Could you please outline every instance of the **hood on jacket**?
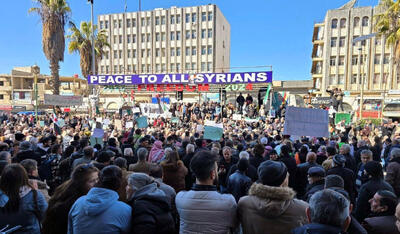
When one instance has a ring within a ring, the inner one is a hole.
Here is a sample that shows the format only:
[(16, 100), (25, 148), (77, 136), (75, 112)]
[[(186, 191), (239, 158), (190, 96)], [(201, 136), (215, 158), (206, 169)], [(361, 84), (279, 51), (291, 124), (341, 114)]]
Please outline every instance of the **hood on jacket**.
[(254, 183), (249, 190), (249, 195), (257, 197), (259, 199), (256, 199), (258, 204), (255, 204), (259, 212), (262, 216), (266, 216), (270, 218), (278, 217), (284, 213), (288, 209), (294, 198), (296, 194), (294, 190), (288, 187), (277, 187), (269, 186), (258, 183)]
[(141, 188), (137, 191), (135, 193), (133, 196), (132, 200), (136, 201), (137, 200), (148, 200), (152, 202), (157, 203), (161, 208), (165, 210), (169, 210), (170, 208), (170, 204), (166, 195), (162, 190), (158, 188), (158, 184), (156, 182), (145, 186)]
[(118, 193), (112, 190), (103, 188), (93, 187), (84, 198), (83, 205), (83, 210), (87, 216), (96, 216), (108, 209), (111, 205), (117, 201), (119, 197)]
[(8, 202), (9, 201), (9, 197), (4, 193), (2, 193), (4, 192), (0, 190), (0, 207), (4, 207)]
[(170, 171), (177, 171), (180, 167), (184, 166), (183, 162), (180, 160), (178, 160), (176, 164), (174, 163), (170, 163), (162, 162), (161, 165), (165, 170)]

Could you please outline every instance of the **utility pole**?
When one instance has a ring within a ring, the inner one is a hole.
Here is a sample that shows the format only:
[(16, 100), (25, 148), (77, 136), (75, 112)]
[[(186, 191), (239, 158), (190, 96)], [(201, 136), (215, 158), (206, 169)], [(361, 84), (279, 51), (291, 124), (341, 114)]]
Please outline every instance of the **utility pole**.
[(35, 66), (32, 66), (32, 71), (34, 75), (34, 85), (35, 101), (35, 115), (36, 125), (38, 122), (38, 89), (37, 82), (38, 74), (40, 74), (40, 69), (37, 65), (33, 65)]

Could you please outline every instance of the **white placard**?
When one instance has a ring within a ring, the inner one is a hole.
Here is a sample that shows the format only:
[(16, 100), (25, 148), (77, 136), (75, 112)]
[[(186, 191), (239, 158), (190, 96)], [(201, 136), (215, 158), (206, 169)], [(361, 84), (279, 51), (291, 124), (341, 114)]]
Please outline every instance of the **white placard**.
[(126, 122), (126, 126), (124, 127), (128, 128), (126, 129), (133, 128), (133, 123), (131, 120), (130, 122)]
[(242, 115), (238, 114), (233, 114), (233, 120), (241, 120), (242, 119)]
[(203, 132), (204, 130), (204, 126), (202, 125), (197, 125), (196, 132)]
[(284, 129), (284, 135), (308, 136), (315, 137), (329, 137), (329, 131), (328, 127), (329, 123), (329, 116), (328, 111), (320, 109), (302, 108), (289, 106), (286, 109)]
[(103, 138), (104, 134), (104, 130), (103, 129), (95, 128), (92, 135), (94, 138)]

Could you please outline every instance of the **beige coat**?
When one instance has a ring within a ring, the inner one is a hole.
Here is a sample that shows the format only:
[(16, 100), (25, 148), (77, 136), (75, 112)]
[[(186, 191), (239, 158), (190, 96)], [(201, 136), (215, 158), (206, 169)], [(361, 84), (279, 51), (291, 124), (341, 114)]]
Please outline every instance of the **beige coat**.
[(241, 198), (239, 201), (238, 206), (239, 218), (242, 225), (244, 234), (288, 234), (292, 232), (290, 230), (308, 223), (306, 215), (306, 209), (308, 206), (307, 202), (295, 199), (295, 193), (290, 187), (274, 187), (263, 185), (258, 183), (254, 183), (249, 190), (249, 195)]

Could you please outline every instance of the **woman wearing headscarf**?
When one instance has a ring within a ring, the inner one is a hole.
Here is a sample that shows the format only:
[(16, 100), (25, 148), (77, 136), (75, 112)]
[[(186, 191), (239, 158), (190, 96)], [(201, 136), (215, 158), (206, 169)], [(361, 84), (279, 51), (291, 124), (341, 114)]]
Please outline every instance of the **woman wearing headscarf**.
[(164, 154), (163, 143), (160, 141), (155, 141), (149, 155), (148, 162), (153, 163), (160, 163), (164, 156)]

